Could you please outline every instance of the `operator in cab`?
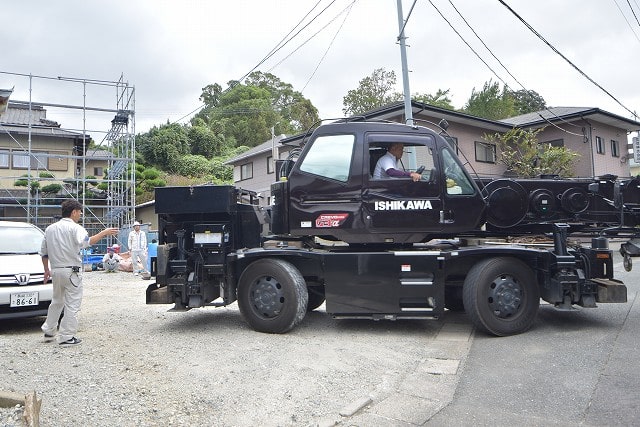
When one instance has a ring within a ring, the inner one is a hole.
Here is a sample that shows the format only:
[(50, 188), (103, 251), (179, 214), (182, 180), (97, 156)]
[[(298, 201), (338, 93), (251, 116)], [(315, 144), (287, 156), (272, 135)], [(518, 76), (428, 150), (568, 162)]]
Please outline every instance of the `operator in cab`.
[(379, 159), (375, 167), (373, 175), (373, 179), (403, 178), (410, 177), (415, 183), (421, 179), (421, 173), (404, 171), (403, 168), (399, 168), (397, 163), (402, 158), (404, 145), (401, 143), (394, 143), (389, 146), (386, 154)]

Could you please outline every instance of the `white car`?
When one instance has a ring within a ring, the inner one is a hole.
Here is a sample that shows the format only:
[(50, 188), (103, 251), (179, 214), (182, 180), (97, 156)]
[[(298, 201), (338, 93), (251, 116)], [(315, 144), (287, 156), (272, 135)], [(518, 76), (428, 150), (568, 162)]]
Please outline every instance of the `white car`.
[(53, 290), (51, 281), (43, 285), (44, 270), (39, 251), (45, 234), (34, 225), (22, 222), (0, 221), (0, 319), (39, 316), (46, 315), (52, 298)]

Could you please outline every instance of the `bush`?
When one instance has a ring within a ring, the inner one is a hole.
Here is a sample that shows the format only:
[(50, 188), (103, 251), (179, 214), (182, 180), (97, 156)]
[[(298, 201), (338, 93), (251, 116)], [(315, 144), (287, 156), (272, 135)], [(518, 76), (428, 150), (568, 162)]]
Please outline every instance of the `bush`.
[(177, 168), (176, 172), (181, 175), (185, 176), (194, 177), (201, 177), (206, 175), (211, 172), (211, 168), (208, 160), (204, 156), (200, 155), (186, 155), (180, 159), (177, 163)]
[(42, 186), (41, 192), (46, 195), (47, 194), (56, 194), (62, 190), (62, 185), (58, 184), (50, 184), (43, 187)]

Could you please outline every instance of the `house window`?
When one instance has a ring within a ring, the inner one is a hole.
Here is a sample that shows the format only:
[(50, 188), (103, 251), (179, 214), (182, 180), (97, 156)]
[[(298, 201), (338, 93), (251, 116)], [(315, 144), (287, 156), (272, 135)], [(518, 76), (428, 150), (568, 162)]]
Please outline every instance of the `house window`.
[(448, 143), (451, 149), (457, 154), (459, 154), (458, 142), (458, 138), (457, 137), (445, 136), (445, 139)]
[(27, 152), (12, 151), (12, 169), (27, 169), (29, 168), (37, 170), (47, 170), (47, 154), (42, 152), (31, 152), (31, 155)]
[(28, 153), (24, 152), (18, 152), (14, 151), (12, 154), (12, 168), (15, 169), (28, 169), (29, 167), (29, 157)]
[(267, 174), (273, 174), (275, 171), (275, 167), (272, 156), (268, 156), (267, 159)]
[(9, 168), (9, 159), (10, 155), (9, 151), (2, 150), (1, 152), (0, 150), (0, 168), (4, 169)]
[(615, 140), (611, 140), (611, 153), (612, 157), (620, 157), (619, 146), (619, 141)]
[(475, 141), (475, 155), (476, 161), (480, 162), (489, 163), (496, 163), (496, 145), (484, 142)]
[(247, 163), (240, 166), (240, 180), (245, 180), (253, 178), (253, 163), (251, 162), (252, 163)]
[(605, 147), (604, 140), (602, 137), (596, 136), (596, 152), (599, 154), (605, 154)]
[(97, 177), (102, 177), (103, 175), (103, 167), (94, 167), (93, 171), (93, 175)]
[(55, 152), (49, 152), (48, 165), (48, 169), (51, 171), (68, 171), (68, 160), (66, 152)]

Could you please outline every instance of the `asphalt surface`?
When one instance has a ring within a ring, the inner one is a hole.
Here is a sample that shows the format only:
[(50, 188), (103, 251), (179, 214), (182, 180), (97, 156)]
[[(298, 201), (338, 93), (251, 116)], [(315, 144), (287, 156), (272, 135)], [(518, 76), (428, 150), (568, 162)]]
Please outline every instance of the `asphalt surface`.
[(570, 312), (561, 312), (548, 305), (542, 305), (534, 327), (527, 333), (511, 337), (495, 338), (480, 334), (475, 335), (453, 399), (449, 405), (429, 420), (428, 425), (445, 426), (511, 426), (515, 425), (540, 426), (558, 425), (565, 426), (625, 426), (640, 425), (640, 412), (637, 408), (640, 401), (640, 355), (639, 351), (640, 303), (637, 298), (640, 285), (640, 266), (630, 273), (624, 271), (619, 253), (615, 252), (615, 276), (624, 281), (628, 288), (628, 304), (601, 304), (595, 309), (578, 308)]

